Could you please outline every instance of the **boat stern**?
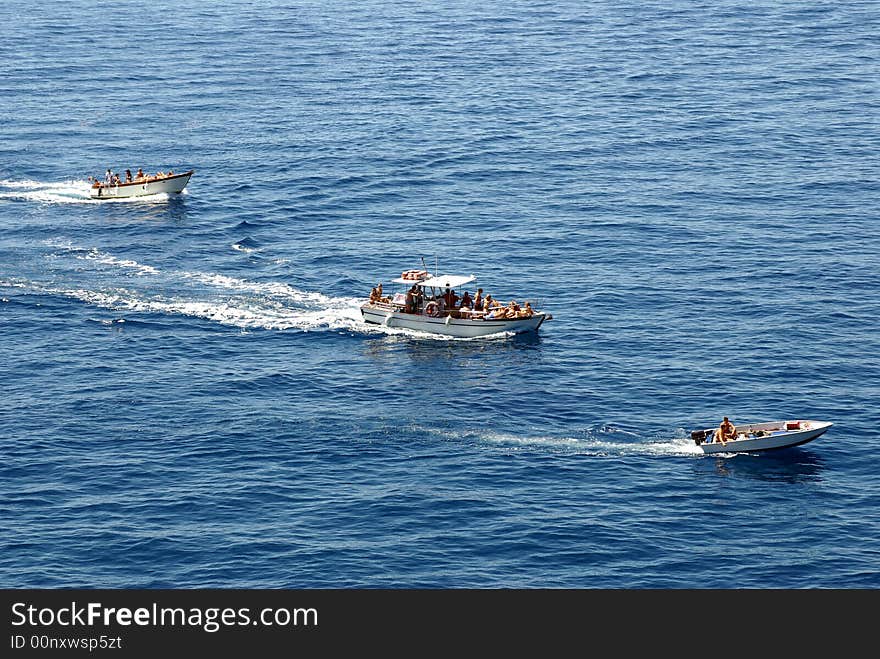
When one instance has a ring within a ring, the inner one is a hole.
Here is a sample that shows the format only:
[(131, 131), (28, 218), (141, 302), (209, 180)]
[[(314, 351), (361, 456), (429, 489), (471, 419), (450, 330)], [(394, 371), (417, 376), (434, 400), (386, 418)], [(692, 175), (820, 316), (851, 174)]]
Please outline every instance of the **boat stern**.
[(695, 443), (698, 446), (711, 439), (713, 432), (710, 428), (705, 430), (695, 430), (691, 432), (691, 438)]

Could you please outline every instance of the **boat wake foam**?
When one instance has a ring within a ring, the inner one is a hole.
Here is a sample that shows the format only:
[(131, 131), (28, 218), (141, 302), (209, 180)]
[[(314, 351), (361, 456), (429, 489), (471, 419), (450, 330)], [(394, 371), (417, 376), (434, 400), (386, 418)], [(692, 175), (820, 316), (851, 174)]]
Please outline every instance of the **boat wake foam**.
[(259, 251), (259, 248), (255, 241), (249, 239), (245, 239), (234, 243), (231, 246), (233, 250), (248, 254), (254, 253)]
[(93, 247), (87, 251), (83, 256), (79, 257), (87, 260), (91, 260), (103, 265), (131, 270), (141, 275), (155, 275), (159, 273), (157, 269), (151, 266), (142, 264), (132, 260), (124, 259), (120, 259), (109, 254), (103, 253)]
[(44, 257), (53, 260), (51, 282), (30, 281), (25, 279), (0, 281), (0, 286), (43, 294), (70, 298), (121, 313), (152, 313), (200, 318), (247, 330), (337, 331), (387, 337), (391, 340), (460, 342), (505, 340), (515, 334), (509, 333), (473, 338), (452, 337), (366, 323), (360, 312), (361, 298), (329, 296), (319, 292), (304, 290), (279, 281), (255, 281), (218, 273), (180, 270), (165, 271), (156, 266), (117, 256), (94, 247), (83, 247), (64, 240), (52, 239), (44, 242), (52, 251)]
[(101, 204), (111, 201), (117, 203), (129, 203), (133, 202), (148, 203), (165, 202), (171, 197), (168, 193), (160, 193), (141, 197), (115, 198), (100, 200), (91, 198), (89, 194), (89, 183), (79, 180), (72, 180), (60, 182), (43, 182), (31, 180), (16, 181), (10, 180), (0, 180), (0, 199), (18, 200), (52, 204), (76, 203)]
[(512, 335), (507, 333), (481, 338), (463, 338), (423, 333), (403, 328), (388, 327), (365, 323), (360, 312), (361, 298), (327, 296), (321, 292), (304, 290), (279, 281), (255, 281), (218, 273), (181, 270), (164, 271), (155, 266), (115, 255), (94, 247), (83, 247), (67, 240), (51, 239), (44, 242), (52, 251), (45, 257), (54, 261), (52, 269), (55, 273), (67, 271), (60, 279), (69, 281), (69, 285), (59, 285), (57, 275), (50, 284), (24, 280), (0, 282), (0, 286), (30, 290), (39, 293), (66, 297), (118, 312), (153, 313), (200, 318), (247, 330), (343, 331), (403, 340), (438, 341), (482, 341), (503, 340)]
[(629, 432), (603, 426), (597, 429), (587, 429), (582, 436), (557, 436), (537, 434), (531, 435), (475, 430), (456, 430), (433, 428), (420, 428), (424, 432), (442, 436), (451, 440), (476, 442), (507, 451), (514, 452), (532, 450), (599, 457), (633, 455), (679, 456), (704, 455), (700, 448), (687, 438), (645, 438)]
[(362, 320), (359, 308), (360, 300), (355, 298), (333, 297), (314, 291), (302, 290), (282, 282), (259, 282), (217, 273), (177, 270), (165, 271), (158, 267), (114, 255), (96, 248), (84, 248), (68, 242), (54, 240), (45, 242), (53, 251), (46, 256), (54, 261), (52, 270), (55, 274), (51, 282), (19, 280), (0, 281), (0, 286), (74, 299), (117, 312), (152, 313), (200, 318), (247, 330), (262, 329), (268, 330), (335, 331), (370, 332), (369, 328)]
[[(393, 338), (411, 340), (449, 342), (471, 342), (484, 343), (488, 341), (503, 341), (515, 336), (516, 332), (500, 332), (495, 334), (478, 337), (457, 337), (418, 331), (410, 329), (365, 323), (361, 330), (366, 333), (385, 335)], [(360, 305), (364, 300), (357, 299), (357, 315), (361, 319)]]
[(225, 299), (206, 295), (199, 299), (192, 295), (173, 295), (141, 291), (131, 288), (119, 287), (97, 290), (47, 285), (34, 282), (0, 281), (0, 287), (17, 288), (33, 292), (70, 298), (118, 312), (153, 313), (194, 317), (213, 321), (247, 330), (255, 329), (276, 330), (298, 329), (303, 331), (318, 330), (360, 330), (359, 310), (340, 298), (331, 306), (317, 309), (299, 308), (289, 304), (282, 304), (269, 299), (261, 299), (251, 296), (222, 295)]

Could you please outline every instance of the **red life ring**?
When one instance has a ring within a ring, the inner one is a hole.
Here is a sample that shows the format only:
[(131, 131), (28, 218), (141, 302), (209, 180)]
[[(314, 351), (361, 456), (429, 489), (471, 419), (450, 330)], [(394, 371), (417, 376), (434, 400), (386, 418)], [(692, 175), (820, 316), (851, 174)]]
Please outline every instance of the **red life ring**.
[(440, 308), (436, 301), (431, 301), (426, 304), (425, 309), (425, 313), (429, 316), (434, 317), (438, 317), (440, 314)]

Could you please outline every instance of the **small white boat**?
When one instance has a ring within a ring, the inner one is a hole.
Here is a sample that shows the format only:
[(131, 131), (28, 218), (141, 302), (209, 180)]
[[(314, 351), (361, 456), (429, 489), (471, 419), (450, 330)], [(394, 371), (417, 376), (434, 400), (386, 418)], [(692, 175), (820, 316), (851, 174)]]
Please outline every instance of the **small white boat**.
[(104, 183), (97, 182), (89, 189), (90, 198), (104, 200), (136, 197), (167, 193), (180, 193), (185, 188), (195, 170), (190, 170), (184, 173), (167, 175), (161, 177), (151, 176), (111, 185)]
[(714, 440), (715, 428), (693, 431), (690, 436), (705, 453), (727, 453), (752, 452), (791, 447), (804, 444), (815, 439), (827, 431), (833, 424), (827, 421), (807, 420), (796, 420), (794, 421), (777, 421), (739, 425), (735, 427), (736, 438), (728, 440), (725, 444)]
[(403, 328), (430, 333), (463, 338), (473, 338), (505, 333), (518, 333), (534, 331), (553, 316), (542, 311), (520, 309), (520, 315), (513, 317), (497, 317), (496, 313), (451, 307), (447, 303), (450, 293), (454, 295), (466, 285), (476, 280), (475, 276), (449, 275), (432, 276), (425, 270), (412, 270), (404, 272), (399, 278), (391, 280), (396, 284), (403, 284), (409, 289), (414, 287), (415, 293), (408, 306), (406, 293), (398, 292), (392, 296), (366, 302), (360, 307), (365, 322), (396, 328)]

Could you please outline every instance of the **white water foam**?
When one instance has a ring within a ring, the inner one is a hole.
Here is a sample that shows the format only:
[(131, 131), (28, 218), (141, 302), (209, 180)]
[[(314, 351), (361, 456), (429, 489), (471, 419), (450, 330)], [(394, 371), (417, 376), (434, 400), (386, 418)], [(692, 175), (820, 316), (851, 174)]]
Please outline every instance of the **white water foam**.
[(0, 180), (0, 199), (21, 200), (55, 204), (70, 203), (77, 203), (100, 204), (109, 202), (120, 203), (154, 203), (167, 201), (171, 196), (167, 193), (160, 193), (143, 197), (115, 198), (101, 200), (93, 199), (88, 195), (90, 187), (88, 181), (72, 180), (60, 182), (43, 182), (31, 180), (16, 181), (12, 180)]
[(332, 298), (318, 292), (303, 291), (281, 282), (254, 282), (229, 276), (212, 273), (189, 272), (183, 271), (179, 276), (219, 288), (251, 292), (274, 297), (288, 298), (296, 302), (317, 305), (334, 305), (340, 300), (345, 300), (349, 305), (354, 298)]
[(3, 179), (0, 183), (0, 199), (17, 199), (47, 203), (79, 203), (91, 201), (89, 197), (89, 184), (84, 181), (44, 182), (29, 180), (17, 181)]
[(198, 301), (186, 299), (165, 299), (160, 296), (143, 298), (130, 291), (120, 291), (116, 294), (87, 291), (71, 291), (73, 295), (87, 302), (110, 308), (136, 311), (188, 316), (212, 320), (227, 325), (248, 329), (297, 329), (307, 331), (317, 329), (346, 329), (356, 317), (352, 316), (346, 319), (344, 315), (330, 310), (304, 312), (285, 308), (272, 308), (258, 302), (249, 305), (233, 302)]
[(130, 270), (141, 276), (156, 275), (160, 273), (155, 267), (139, 263), (130, 259), (121, 259), (96, 248), (82, 248), (74, 245), (68, 241), (60, 241), (56, 239), (52, 239), (43, 242), (49, 246), (58, 249), (67, 254), (73, 255), (77, 259), (92, 261), (105, 265)]
[(133, 260), (121, 259), (105, 253), (93, 248), (83, 257), (88, 260), (92, 260), (105, 265), (114, 266), (135, 271), (138, 275), (154, 275), (160, 273), (157, 269), (148, 265), (141, 264)]
[(59, 251), (49, 257), (70, 257), (135, 274), (154, 290), (142, 291), (114, 286), (95, 290), (44, 285), (34, 282), (14, 285), (40, 292), (68, 297), (113, 310), (188, 316), (205, 319), (245, 329), (320, 331), (344, 331), (430, 341), (487, 341), (508, 339), (512, 333), (502, 333), (488, 337), (452, 337), (366, 323), (360, 312), (361, 298), (328, 296), (320, 292), (303, 290), (282, 282), (257, 282), (222, 274), (193, 271), (161, 271), (156, 267), (130, 259), (121, 258), (93, 247), (86, 248), (65, 240), (51, 239), (43, 243)]
[(127, 287), (117, 287), (118, 278), (114, 278), (113, 286), (89, 288), (32, 282), (0, 282), (4, 285), (67, 297), (112, 310), (187, 316), (205, 319), (245, 329), (287, 330), (294, 329), (303, 331), (328, 330), (368, 331), (359, 311), (360, 300), (356, 298), (334, 298), (318, 292), (301, 290), (281, 282), (256, 282), (220, 274), (189, 271), (162, 271), (156, 267), (130, 259), (121, 258), (93, 247), (85, 248), (68, 241), (55, 239), (44, 242), (56, 250), (50, 257), (70, 258), (102, 265), (111, 270), (120, 270), (135, 274), (138, 279), (129, 281)]
[(691, 441), (685, 438), (651, 439), (640, 438), (632, 433), (621, 431), (613, 433), (633, 436), (637, 441), (623, 441), (602, 437), (603, 432), (589, 431), (585, 437), (559, 437), (544, 435), (526, 435), (507, 432), (483, 431), (457, 431), (433, 428), (416, 428), (419, 430), (457, 440), (476, 441), (516, 451), (528, 448), (599, 457), (629, 455), (650, 455), (665, 456), (702, 455), (702, 450)]
[(322, 330), (359, 330), (362, 322), (357, 308), (302, 310), (269, 304), (260, 300), (238, 300), (216, 301), (146, 294), (135, 290), (120, 288), (99, 291), (80, 288), (68, 288), (44, 285), (33, 282), (0, 281), (0, 286), (23, 289), (41, 293), (66, 297), (111, 310), (186, 316), (209, 320), (244, 329), (286, 330), (295, 329), (303, 331)]
[[(366, 330), (372, 333), (388, 335), (394, 337), (427, 341), (456, 342), (474, 342), (503, 341), (515, 336), (515, 332), (500, 332), (495, 334), (475, 337), (457, 337), (418, 331), (407, 328), (395, 327), (388, 327), (384, 325), (368, 324)], [(360, 299), (357, 304), (360, 305)]]

